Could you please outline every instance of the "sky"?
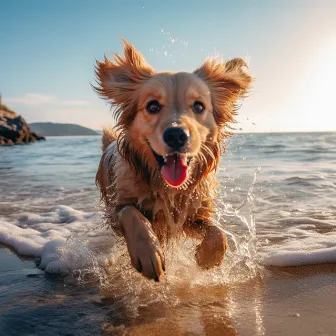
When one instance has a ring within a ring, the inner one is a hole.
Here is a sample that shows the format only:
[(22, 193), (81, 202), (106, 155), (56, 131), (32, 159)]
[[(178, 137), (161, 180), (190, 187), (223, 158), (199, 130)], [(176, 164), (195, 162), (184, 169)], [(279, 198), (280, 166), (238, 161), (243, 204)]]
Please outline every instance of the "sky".
[(251, 74), (255, 79), (250, 95), (243, 103), (235, 127), (246, 132), (317, 131), (336, 130), (336, 0), (330, 0), (251, 0), (247, 1), (205, 0), (177, 0), (165, 1), (139, 0), (109, 1), (63, 0), (2, 0), (0, 6), (0, 89), (3, 103), (23, 116), (28, 122), (49, 121), (67, 123), (75, 123), (95, 129), (99, 129), (114, 124), (110, 106), (96, 95), (90, 84), (95, 84), (94, 69), (95, 59), (102, 60), (105, 54), (109, 57), (114, 53), (123, 52), (120, 37), (124, 37), (140, 50), (148, 62), (158, 71), (192, 71), (202, 64), (207, 56), (215, 56), (225, 60), (240, 56), (248, 61)]

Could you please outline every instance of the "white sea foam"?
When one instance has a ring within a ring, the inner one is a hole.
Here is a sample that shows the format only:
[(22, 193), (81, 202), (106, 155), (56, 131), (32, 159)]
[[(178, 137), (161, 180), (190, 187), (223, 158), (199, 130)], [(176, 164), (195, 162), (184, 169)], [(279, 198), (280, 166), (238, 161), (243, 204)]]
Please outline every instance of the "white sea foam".
[[(76, 269), (79, 281), (89, 273), (94, 274), (100, 278), (101, 282), (106, 280), (106, 273), (102, 272), (103, 268), (108, 268), (108, 274), (117, 272), (119, 277), (121, 270), (129, 275), (135, 273), (126, 271), (131, 269), (125, 245), (121, 244), (108, 228), (101, 226), (102, 220), (102, 214), (79, 211), (67, 206), (57, 206), (48, 212), (40, 214), (25, 213), (20, 215), (17, 223), (10, 223), (4, 219), (0, 221), (0, 243), (10, 246), (16, 250), (20, 255), (32, 256), (40, 259), (39, 267), (50, 273), (68, 273)], [(245, 207), (240, 206), (237, 210), (227, 207), (222, 209), (222, 214), (217, 220), (223, 225), (226, 220), (235, 217), (238, 225), (228, 228), (224, 225), (226, 231), (228, 235), (230, 248), (226, 260), (221, 268), (208, 272), (203, 272), (197, 267), (194, 257), (195, 243), (184, 239), (166, 250), (167, 265), (167, 276), (176, 281), (188, 281), (196, 283), (208, 283), (210, 278), (212, 283), (220, 283), (243, 279), (255, 275), (255, 254), (253, 242), (255, 238), (253, 218), (248, 207), (246, 207), (246, 214), (241, 211)], [(317, 222), (307, 222), (298, 219), (293, 226), (284, 230), (283, 237), (287, 238), (279, 245), (260, 245), (258, 252), (258, 260), (262, 265), (285, 266), (295, 266), (336, 262), (336, 232), (324, 224), (324, 229), (330, 232), (317, 233)], [(245, 234), (241, 233), (245, 225)]]
[(9, 223), (2, 220), (0, 222), (1, 229), (0, 236), (0, 243), (7, 245), (15, 249), (19, 254), (29, 256), (40, 257), (42, 252), (42, 247), (48, 242), (47, 238), (42, 236), (40, 232), (36, 230), (27, 228), (27, 229), (21, 228), (14, 224)]
[(260, 262), (265, 265), (274, 266), (297, 266), (330, 263), (336, 263), (336, 233), (335, 231), (319, 233), (314, 230), (306, 230), (308, 229), (312, 229), (312, 226), (301, 225), (291, 229), (287, 233), (288, 239), (279, 245), (268, 246), (260, 249)]
[(51, 273), (66, 273), (71, 269), (87, 266), (91, 249), (104, 246), (112, 240), (107, 233), (105, 228), (99, 228), (95, 229), (101, 220), (101, 213), (87, 213), (73, 209), (66, 206), (57, 206), (47, 213), (37, 214), (25, 213), (20, 216), (18, 221), (15, 225), (4, 220), (0, 220), (0, 243), (7, 245), (13, 248), (21, 255), (30, 256), (40, 258), (40, 262), (39, 267)]

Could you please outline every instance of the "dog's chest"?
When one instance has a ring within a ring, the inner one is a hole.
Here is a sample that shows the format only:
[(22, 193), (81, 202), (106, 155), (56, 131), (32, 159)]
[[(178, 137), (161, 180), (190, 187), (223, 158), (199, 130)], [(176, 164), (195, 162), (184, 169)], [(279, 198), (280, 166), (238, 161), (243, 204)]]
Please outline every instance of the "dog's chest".
[(144, 198), (138, 200), (139, 202), (140, 208), (144, 215), (152, 220), (154, 226), (166, 227), (169, 231), (171, 236), (175, 236), (181, 234), (183, 226), (187, 219), (193, 216), (201, 206), (201, 198), (196, 191), (190, 192), (174, 192), (165, 191), (161, 192), (152, 192)]
[(165, 232), (169, 232), (169, 236), (175, 236), (181, 234), (183, 230), (183, 225), (187, 220), (195, 215), (202, 204), (202, 200), (208, 196), (208, 182), (204, 181), (196, 186), (190, 187), (186, 190), (179, 190), (167, 187), (162, 183), (144, 186), (133, 171), (129, 169), (126, 163), (121, 157), (117, 157), (116, 164), (114, 167), (115, 183), (115, 190), (116, 202), (119, 206), (132, 204), (136, 205), (139, 209), (151, 222), (153, 226)]

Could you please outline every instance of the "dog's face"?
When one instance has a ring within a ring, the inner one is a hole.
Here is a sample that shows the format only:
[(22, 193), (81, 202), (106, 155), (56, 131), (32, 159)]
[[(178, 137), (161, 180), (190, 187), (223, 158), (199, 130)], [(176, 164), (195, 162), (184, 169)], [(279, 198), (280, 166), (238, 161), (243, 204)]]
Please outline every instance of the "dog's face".
[(160, 169), (163, 178), (167, 184), (173, 187), (178, 187), (184, 184), (191, 176), (191, 167), (197, 167), (201, 176), (216, 167), (219, 155), (218, 143), (222, 140), (222, 129), (228, 122), (232, 122), (236, 100), (245, 93), (251, 81), (251, 77), (242, 69), (246, 64), (239, 58), (226, 63), (217, 63), (213, 60), (209, 60), (193, 73), (157, 73), (146, 63), (141, 55), (125, 40), (125, 58), (115, 55), (115, 63), (105, 59), (104, 63), (97, 62), (97, 76), (101, 87), (95, 88), (98, 92), (117, 106), (118, 125), (122, 130), (122, 134), (134, 151), (152, 168)]
[(217, 131), (216, 123), (212, 111), (212, 106), (210, 92), (206, 84), (194, 74), (186, 73), (171, 74), (164, 73), (154, 75), (140, 87), (136, 114), (131, 129), (142, 141), (148, 144), (161, 170), (163, 178), (169, 185), (177, 187), (183, 184), (189, 177), (189, 166), (193, 158), (199, 154), (202, 146), (209, 135)]

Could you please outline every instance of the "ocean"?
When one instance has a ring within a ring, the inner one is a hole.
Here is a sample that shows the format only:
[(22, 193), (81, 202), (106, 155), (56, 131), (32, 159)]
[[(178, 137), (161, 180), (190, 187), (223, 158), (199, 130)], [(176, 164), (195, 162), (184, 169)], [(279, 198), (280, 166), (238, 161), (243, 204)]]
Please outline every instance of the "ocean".
[[(312, 268), (320, 271), (324, 267), (335, 276), (336, 250), (336, 133), (292, 133), (236, 134), (229, 140), (218, 171), (220, 184), (215, 221), (227, 232), (229, 248), (223, 267), (206, 272), (198, 269), (193, 256), (196, 243), (183, 239), (167, 247), (167, 276), (158, 284), (145, 280), (131, 268), (123, 242), (113, 235), (102, 219), (98, 190), (95, 185), (95, 175), (100, 157), (100, 137), (49, 137), (47, 141), (26, 145), (0, 148), (0, 335), (91, 335), (95, 334), (127, 335), (156, 334), (160, 329), (162, 335), (178, 334), (189, 335), (263, 335), (270, 329), (275, 336), (277, 330), (266, 317), (274, 322), (274, 316), (262, 310), (268, 286), (273, 289), (275, 280), (291, 281), (291, 276), (309, 286), (309, 275), (297, 277), (292, 270)], [(285, 319), (301, 315), (286, 306)], [(332, 322), (329, 332), (336, 324), (336, 314), (327, 320)], [(247, 308), (249, 301), (253, 309)]]

